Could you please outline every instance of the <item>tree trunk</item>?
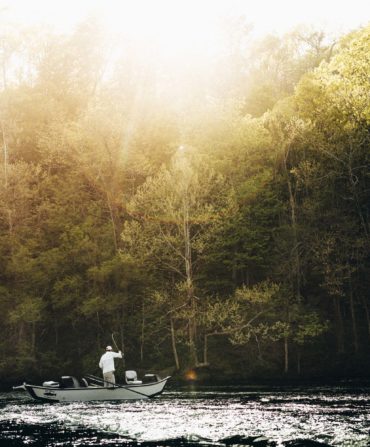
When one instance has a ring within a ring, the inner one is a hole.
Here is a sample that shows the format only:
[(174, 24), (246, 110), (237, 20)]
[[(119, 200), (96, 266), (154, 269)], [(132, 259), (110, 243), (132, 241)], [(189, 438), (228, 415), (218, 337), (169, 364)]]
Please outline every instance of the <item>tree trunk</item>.
[(113, 208), (110, 199), (108, 191), (106, 194), (107, 199), (107, 203), (109, 211), (112, 229), (114, 246), (116, 251), (118, 250), (117, 235), (116, 225), (115, 220)]
[(208, 336), (209, 335), (205, 334), (204, 339), (203, 356), (203, 363), (206, 365), (208, 365)]
[(34, 322), (32, 322), (31, 343), (31, 353), (33, 357), (35, 355), (36, 337), (36, 323)]
[(6, 58), (5, 53), (6, 51), (3, 45), (2, 51), (3, 49), (3, 53), (2, 70), (2, 75), (3, 87), (3, 91), (6, 91), (7, 89), (7, 72), (6, 61), (5, 63)]
[[(348, 164), (348, 170), (350, 187), (352, 192), (354, 201), (356, 208), (357, 213), (366, 237), (369, 240), (369, 236), (368, 223), (361, 209), (361, 206), (357, 190), (358, 179), (354, 173), (353, 173), (351, 156), (352, 154), (351, 152), (350, 157)], [(352, 146), (351, 144), (351, 148), (352, 150)]]
[(142, 314), (141, 329), (141, 333), (140, 352), (140, 358), (142, 364), (144, 360), (144, 351), (145, 333), (145, 302), (143, 298), (142, 309)]
[(369, 338), (370, 341), (370, 315), (368, 303), (366, 302), (366, 298), (363, 298), (363, 301), (365, 312), (367, 323), (367, 330)]
[(301, 375), (301, 352), (300, 348), (298, 348), (297, 357), (297, 374), (300, 375)]
[(262, 359), (262, 353), (259, 340), (257, 334), (253, 332), (256, 342), (258, 350), (258, 357), (261, 361)]
[(101, 346), (100, 333), (100, 319), (99, 312), (96, 312), (97, 322), (97, 337), (96, 342), (97, 340), (97, 346), (98, 350), (101, 350)]
[(350, 302), (351, 318), (352, 322), (353, 340), (353, 344), (355, 353), (358, 353), (359, 349), (358, 337), (357, 324), (355, 310), (353, 292), (351, 279), (350, 277), (349, 286), (349, 294)]
[(184, 219), (183, 223), (184, 249), (184, 254), (186, 277), (186, 283), (187, 299), (189, 307), (188, 332), (189, 344), (189, 354), (191, 366), (196, 366), (198, 363), (196, 344), (196, 334), (197, 330), (196, 325), (196, 299), (194, 293), (192, 274), (191, 242), (190, 235), (189, 212), (187, 202), (185, 197), (184, 202)]
[(1, 126), (2, 134), (3, 146), (4, 172), (4, 180), (5, 188), (7, 188), (8, 184), (8, 151), (7, 140), (4, 127), (4, 123), (2, 121)]
[(55, 339), (55, 348), (57, 348), (59, 343), (59, 335), (58, 326), (56, 322), (57, 321), (54, 321), (54, 325)]
[(18, 350), (21, 346), (23, 341), (23, 332), (24, 326), (23, 322), (20, 322), (18, 334)]
[[(3, 164), (4, 172), (4, 186), (6, 193), (8, 189), (8, 150), (7, 139), (3, 121), (2, 123), (1, 121), (1, 126), (3, 145), (3, 150), (4, 166)], [(13, 230), (13, 220), (11, 208), (10, 208), (7, 203), (6, 208), (6, 210), (8, 218), (8, 224), (9, 234), (12, 234)]]
[(231, 274), (232, 282), (236, 288), (237, 285), (237, 281), (238, 279), (237, 276), (237, 272), (236, 255), (237, 251), (236, 247), (234, 247), (233, 252), (233, 256), (232, 269)]
[(336, 328), (337, 348), (337, 353), (341, 355), (344, 351), (344, 341), (343, 326), (343, 322), (340, 303), (340, 298), (338, 297), (334, 297), (333, 299), (334, 309)]
[(178, 370), (180, 369), (180, 364), (176, 346), (176, 340), (174, 324), (173, 318), (170, 318), (171, 331), (171, 335), (172, 347), (174, 358), (177, 371)]
[(288, 338), (286, 335), (284, 338), (284, 373), (287, 374), (289, 370), (289, 349)]
[(293, 234), (293, 246), (291, 254), (292, 254), (294, 264), (293, 271), (293, 280), (295, 296), (298, 298), (301, 296), (301, 286), (300, 282), (301, 276), (301, 265), (298, 247), (299, 247), (298, 238), (297, 222), (296, 203), (292, 185), (289, 176), (289, 171), (287, 165), (288, 151), (285, 155), (284, 160), (284, 166), (287, 184), (289, 196), (291, 226)]

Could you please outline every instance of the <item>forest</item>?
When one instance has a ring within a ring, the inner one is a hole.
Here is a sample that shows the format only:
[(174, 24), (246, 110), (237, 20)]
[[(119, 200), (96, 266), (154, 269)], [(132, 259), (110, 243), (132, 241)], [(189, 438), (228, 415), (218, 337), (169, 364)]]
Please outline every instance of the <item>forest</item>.
[(14, 29), (2, 26), (0, 45), (0, 304), (0, 383), (10, 385), (19, 380), (53, 379), (66, 374), (99, 374), (98, 361), (107, 344), (112, 344), (112, 334), (125, 355), (124, 365), (116, 363), (119, 378), (123, 368), (141, 371), (171, 372), (175, 377), (213, 383), (251, 383), (256, 381), (353, 379), (370, 377), (370, 223), (370, 25), (334, 39), (319, 30), (301, 27), (280, 36), (251, 37), (249, 25), (240, 19), (224, 23), (224, 45), (221, 51), (192, 65), (175, 53), (160, 58), (150, 46), (138, 48), (128, 39), (112, 40), (93, 19), (83, 22), (70, 33), (58, 33), (45, 29)]

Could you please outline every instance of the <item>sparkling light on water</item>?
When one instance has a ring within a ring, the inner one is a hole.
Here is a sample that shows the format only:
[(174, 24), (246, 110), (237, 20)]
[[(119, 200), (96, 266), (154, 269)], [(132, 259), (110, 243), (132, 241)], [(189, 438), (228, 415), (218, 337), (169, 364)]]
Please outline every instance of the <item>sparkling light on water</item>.
[(233, 436), (263, 436), (279, 445), (285, 441), (297, 439), (308, 439), (326, 443), (333, 446), (353, 446), (364, 447), (369, 445), (370, 415), (370, 391), (354, 392), (343, 390), (318, 390), (311, 389), (304, 392), (300, 390), (265, 392), (252, 391), (238, 392), (213, 392), (197, 391), (165, 392), (161, 397), (145, 401), (69, 403), (57, 404), (41, 404), (32, 401), (23, 394), (0, 394), (0, 422), (9, 421), (22, 425), (45, 424), (58, 424), (73, 432), (79, 428), (89, 429), (109, 433), (140, 442), (182, 438), (201, 443), (204, 439), (216, 443), (225, 438)]

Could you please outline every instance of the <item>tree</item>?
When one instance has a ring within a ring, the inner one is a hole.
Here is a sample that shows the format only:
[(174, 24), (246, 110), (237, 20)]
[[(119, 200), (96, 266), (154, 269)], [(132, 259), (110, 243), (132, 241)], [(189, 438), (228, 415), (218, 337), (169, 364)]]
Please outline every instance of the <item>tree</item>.
[(221, 213), (228, 206), (227, 193), (223, 188), (224, 182), (221, 176), (208, 167), (206, 161), (190, 151), (180, 148), (171, 165), (167, 170), (164, 166), (156, 176), (148, 179), (133, 198), (128, 207), (134, 220), (125, 223), (122, 235), (126, 248), (132, 256), (138, 259), (150, 270), (161, 272), (163, 280), (167, 283), (167, 290), (172, 288), (174, 282), (183, 284), (181, 288), (183, 307), (182, 313), (187, 323), (187, 327), (190, 365), (198, 364), (197, 337), (197, 325), (198, 301), (195, 278), (198, 259), (203, 249), (203, 240), (206, 232), (211, 230)]

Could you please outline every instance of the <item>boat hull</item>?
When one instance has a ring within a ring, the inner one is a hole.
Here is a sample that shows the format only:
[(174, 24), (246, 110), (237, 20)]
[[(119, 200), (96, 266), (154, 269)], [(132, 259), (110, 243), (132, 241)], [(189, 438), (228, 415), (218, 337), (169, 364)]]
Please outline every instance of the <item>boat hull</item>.
[(110, 388), (98, 386), (91, 386), (82, 388), (59, 388), (26, 384), (23, 385), (24, 389), (29, 393), (31, 397), (37, 400), (51, 402), (64, 402), (87, 401), (108, 401), (127, 400), (148, 399), (153, 397), (162, 393), (167, 381), (169, 377), (156, 382), (146, 384), (130, 385), (122, 385)]

